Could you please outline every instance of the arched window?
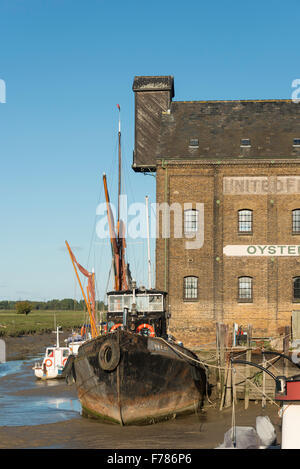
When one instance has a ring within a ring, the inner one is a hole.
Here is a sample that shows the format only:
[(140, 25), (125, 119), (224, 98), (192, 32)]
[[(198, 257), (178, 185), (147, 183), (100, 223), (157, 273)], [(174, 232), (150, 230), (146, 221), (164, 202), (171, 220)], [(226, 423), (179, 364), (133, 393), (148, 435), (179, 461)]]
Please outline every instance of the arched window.
[(253, 216), (253, 211), (248, 209), (238, 210), (238, 231), (243, 234), (245, 233), (252, 234)]
[(295, 233), (299, 233), (300, 235), (300, 209), (296, 209), (292, 211), (292, 232)]
[(189, 209), (191, 210), (185, 210), (184, 213), (184, 234), (195, 233), (198, 231), (198, 210), (194, 209)]
[(239, 277), (238, 282), (238, 301), (243, 302), (252, 302), (253, 298), (253, 286), (252, 277)]
[(299, 301), (300, 303), (300, 277), (294, 277), (293, 280), (293, 300), (297, 302)]
[(198, 278), (194, 276), (186, 276), (188, 277), (184, 277), (184, 290), (183, 295), (185, 300), (196, 300), (198, 297)]

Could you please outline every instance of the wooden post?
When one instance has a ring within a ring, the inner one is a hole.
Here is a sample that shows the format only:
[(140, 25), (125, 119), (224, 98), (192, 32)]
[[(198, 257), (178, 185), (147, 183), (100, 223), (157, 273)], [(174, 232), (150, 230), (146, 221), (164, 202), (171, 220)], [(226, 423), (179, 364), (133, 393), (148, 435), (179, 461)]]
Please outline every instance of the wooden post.
[(226, 350), (225, 352), (226, 346), (226, 340), (227, 328), (225, 324), (221, 323), (220, 326), (220, 363), (221, 379), (220, 381), (221, 387), (222, 392), (223, 390), (225, 379), (225, 356)]
[[(222, 379), (221, 380), (221, 395), (220, 410), (222, 410), (223, 406), (227, 407), (231, 405), (231, 381), (230, 362), (230, 358), (231, 340), (232, 336), (228, 330), (228, 325), (222, 324), (221, 331), (221, 357), (220, 362), (222, 367), (221, 374)], [(230, 387), (230, 392), (228, 391)]]
[(231, 367), (231, 371), (232, 375), (231, 377), (232, 387), (232, 397), (233, 403), (237, 403), (236, 390), (236, 384), (235, 386), (236, 380), (236, 371), (234, 367)]
[[(247, 344), (246, 361), (251, 361), (251, 347), (252, 329), (252, 325), (248, 325), (247, 330)], [(249, 403), (249, 384), (248, 379), (246, 379), (245, 386), (245, 409), (248, 409)], [(250, 366), (246, 364), (245, 375), (246, 373), (246, 378), (250, 378)]]
[(227, 348), (226, 357), (227, 375), (227, 379), (225, 385), (226, 386), (225, 391), (225, 400), (224, 407), (226, 408), (230, 406), (231, 406), (232, 400), (232, 380), (231, 365), (230, 361), (232, 344), (233, 340), (233, 334), (227, 330), (227, 342), (226, 340)]
[(221, 379), (220, 360), (220, 323), (217, 322), (216, 325), (216, 361), (218, 368), (216, 368), (216, 378), (217, 394), (219, 398), (221, 395), (221, 386), (220, 388), (221, 383)]
[[(284, 330), (283, 345), (283, 354), (288, 355), (289, 353), (290, 335), (290, 326), (285, 326)], [(283, 360), (283, 376), (287, 376), (288, 374), (288, 360), (284, 359)]]
[(227, 333), (227, 329), (228, 329), (226, 325), (222, 323), (216, 323), (216, 339), (217, 347), (216, 351), (218, 371), (216, 379), (218, 392), (218, 397), (222, 399), (224, 390), (225, 372), (224, 367), (225, 369), (225, 359), (226, 347), (227, 339), (226, 341)]
[[(262, 399), (262, 408), (265, 408), (266, 406), (266, 394), (265, 396), (266, 388), (266, 373), (264, 372), (262, 372), (262, 392), (263, 390)], [(266, 360), (264, 352), (263, 355), (263, 367), (266, 368)]]

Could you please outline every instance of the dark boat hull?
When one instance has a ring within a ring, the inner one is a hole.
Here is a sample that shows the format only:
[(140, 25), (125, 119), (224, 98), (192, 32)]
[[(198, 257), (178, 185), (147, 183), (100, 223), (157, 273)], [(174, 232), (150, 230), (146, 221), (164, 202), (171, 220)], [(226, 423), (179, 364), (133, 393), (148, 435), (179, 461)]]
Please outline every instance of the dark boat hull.
[(73, 377), (76, 383), (78, 395), (84, 414), (125, 425), (134, 424), (146, 424), (173, 417), (185, 413), (191, 413), (197, 411), (202, 404), (206, 388), (206, 374), (205, 369), (192, 360), (196, 358), (193, 353), (183, 347), (173, 344), (169, 344), (161, 338), (146, 337), (118, 329), (116, 332), (92, 339), (80, 347), (78, 354), (73, 360), (72, 365), (68, 367), (68, 378)]

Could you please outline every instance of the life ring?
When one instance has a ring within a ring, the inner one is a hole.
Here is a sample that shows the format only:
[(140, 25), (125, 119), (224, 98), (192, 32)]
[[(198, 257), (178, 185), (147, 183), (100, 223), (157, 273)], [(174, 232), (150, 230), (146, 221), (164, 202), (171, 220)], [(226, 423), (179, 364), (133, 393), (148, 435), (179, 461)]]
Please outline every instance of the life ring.
[(114, 341), (112, 340), (106, 340), (101, 346), (98, 354), (98, 358), (99, 364), (102, 369), (106, 371), (112, 371), (118, 366), (120, 359), (120, 348), (118, 344)]
[(110, 332), (112, 332), (121, 326), (123, 325), (120, 323), (117, 324), (115, 324), (111, 327)]
[(138, 333), (143, 329), (148, 329), (150, 332), (149, 336), (151, 337), (155, 337), (155, 331), (152, 325), (145, 323), (143, 324), (141, 324), (137, 327), (136, 332)]
[(64, 367), (65, 363), (66, 365), (67, 358), (65, 358), (62, 363)]
[(46, 359), (45, 363), (46, 367), (51, 367), (52, 365), (52, 360), (48, 359)]

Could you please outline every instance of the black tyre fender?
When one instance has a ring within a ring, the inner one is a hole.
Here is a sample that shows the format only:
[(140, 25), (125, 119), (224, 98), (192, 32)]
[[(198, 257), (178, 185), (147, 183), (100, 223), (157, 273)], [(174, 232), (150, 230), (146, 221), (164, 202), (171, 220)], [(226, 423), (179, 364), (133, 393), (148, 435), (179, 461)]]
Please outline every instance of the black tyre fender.
[(112, 371), (118, 366), (120, 359), (120, 348), (118, 344), (114, 341), (110, 340), (106, 340), (101, 346), (98, 354), (98, 358), (99, 364), (102, 369), (106, 371)]

